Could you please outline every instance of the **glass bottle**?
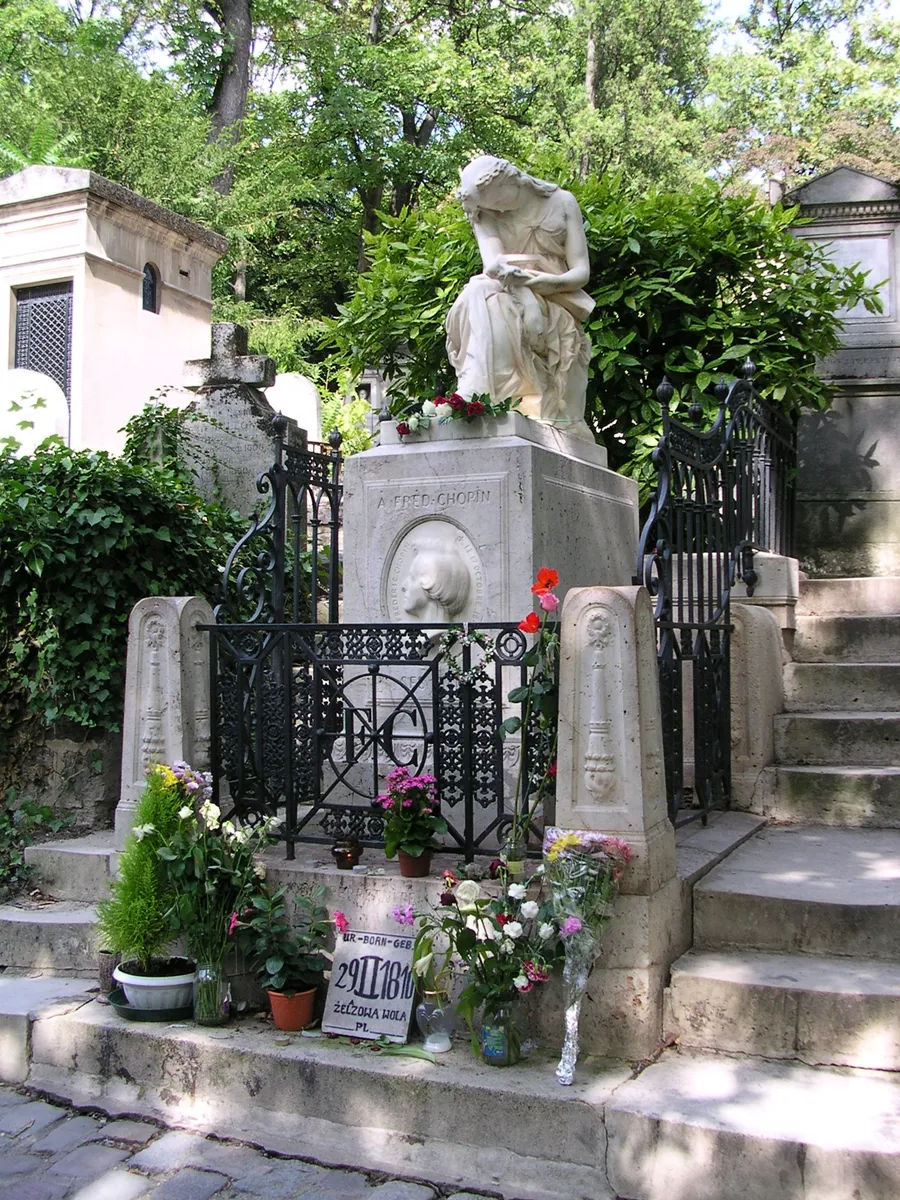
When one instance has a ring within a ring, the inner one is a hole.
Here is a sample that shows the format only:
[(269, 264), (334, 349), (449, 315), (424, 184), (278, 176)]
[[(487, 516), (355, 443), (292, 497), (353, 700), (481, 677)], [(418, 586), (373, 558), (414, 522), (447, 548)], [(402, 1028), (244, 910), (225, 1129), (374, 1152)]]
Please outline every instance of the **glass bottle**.
[(484, 1011), (481, 1032), (481, 1048), (482, 1060), (489, 1065), (498, 1066), (508, 1066), (520, 1062), (520, 1040), (516, 1022), (516, 1000), (507, 999)]
[(415, 1012), (417, 1024), (424, 1039), (424, 1049), (434, 1053), (442, 1053), (452, 1049), (452, 1034), (454, 1026), (454, 1019), (452, 1007), (447, 996), (439, 992), (426, 991), (422, 1000), (418, 1005)]

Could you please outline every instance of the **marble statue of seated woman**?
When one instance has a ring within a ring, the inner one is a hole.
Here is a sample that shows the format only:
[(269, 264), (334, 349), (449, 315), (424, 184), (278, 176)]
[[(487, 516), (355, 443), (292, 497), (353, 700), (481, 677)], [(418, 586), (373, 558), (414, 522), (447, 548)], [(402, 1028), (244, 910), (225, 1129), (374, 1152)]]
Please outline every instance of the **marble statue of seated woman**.
[(578, 436), (594, 439), (584, 419), (590, 343), (582, 327), (595, 303), (583, 289), (590, 275), (588, 251), (579, 205), (572, 194), (551, 183), (534, 178), (503, 159), (480, 155), (463, 170), (458, 195), (474, 231), (482, 257), (483, 272), (470, 280), (447, 315), (447, 354), (457, 374), (457, 392), (467, 400), (477, 394), (490, 396), (493, 401), (519, 397), (519, 411)]

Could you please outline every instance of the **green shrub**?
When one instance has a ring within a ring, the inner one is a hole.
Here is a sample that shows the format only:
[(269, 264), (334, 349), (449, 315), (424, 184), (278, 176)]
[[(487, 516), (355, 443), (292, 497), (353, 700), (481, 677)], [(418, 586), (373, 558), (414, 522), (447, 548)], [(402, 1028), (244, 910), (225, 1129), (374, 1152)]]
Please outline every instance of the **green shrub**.
[(71, 824), (71, 817), (58, 815), (50, 807), (30, 802), (26, 802), (16, 805), (13, 789), (9, 789), (6, 800), (0, 810), (0, 901), (22, 890), (33, 882), (33, 868), (26, 862), (24, 849), (43, 833), (57, 833)]
[(95, 452), (76, 452), (54, 444), (28, 457), (16, 458), (8, 451), (0, 452), (0, 754), (9, 750), (11, 732), (28, 720), (44, 729), (63, 718), (84, 729), (118, 730), (121, 719), (128, 618), (133, 605), (145, 596), (201, 594), (215, 601), (222, 564), (245, 526), (238, 515), (202, 502), (182, 475), (161, 467)]

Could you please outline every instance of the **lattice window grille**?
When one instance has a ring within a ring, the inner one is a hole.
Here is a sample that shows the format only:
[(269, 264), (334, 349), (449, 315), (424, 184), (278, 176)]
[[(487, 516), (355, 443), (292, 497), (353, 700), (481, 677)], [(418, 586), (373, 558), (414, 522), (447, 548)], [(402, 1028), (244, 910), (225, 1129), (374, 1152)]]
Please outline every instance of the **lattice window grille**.
[(71, 407), (72, 287), (70, 282), (22, 288), (16, 290), (16, 318), (15, 367), (36, 371), (48, 376), (58, 383)]

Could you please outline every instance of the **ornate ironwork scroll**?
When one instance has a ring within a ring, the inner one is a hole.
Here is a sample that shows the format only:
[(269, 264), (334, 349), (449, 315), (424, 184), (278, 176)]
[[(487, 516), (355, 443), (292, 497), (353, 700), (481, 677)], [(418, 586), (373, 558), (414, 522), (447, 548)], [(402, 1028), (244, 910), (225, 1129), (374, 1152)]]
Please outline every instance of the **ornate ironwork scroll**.
[(341, 436), (336, 430), (329, 436), (330, 453), (310, 448), (300, 448), (284, 443), (288, 420), (278, 413), (271, 422), (275, 438), (275, 460), (271, 469), (259, 476), (256, 489), (270, 500), (265, 514), (253, 520), (246, 534), (235, 544), (223, 571), (221, 600), (215, 611), (217, 621), (259, 623), (338, 621), (340, 574), (338, 539), (342, 490), (341, 473)]
[[(665, 378), (655, 391), (662, 410), (662, 436), (652, 458), (659, 478), (640, 540), (634, 584), (645, 584), (654, 597), (667, 791), (670, 816), (677, 823), (706, 816), (712, 808), (728, 806), (731, 790), (730, 677), (730, 601), (732, 589), (739, 579), (751, 596), (758, 579), (753, 560), (755, 551), (791, 554), (796, 433), (793, 422), (768, 405), (753, 386), (754, 363), (746, 361), (741, 378), (729, 387), (722, 381), (715, 387), (719, 411), (710, 429), (701, 432), (702, 406), (694, 403), (688, 412), (694, 428), (672, 419), (669, 409), (674, 390)], [(695, 809), (685, 814), (685, 732), (684, 691), (685, 665), (690, 663)]]
[[(461, 629), (453, 625), (356, 625), (220, 624), (212, 626), (213, 722), (213, 769), (222, 808), (250, 822), (283, 809), (289, 858), (297, 841), (330, 842), (337, 836), (356, 835), (364, 845), (383, 844), (382, 809), (373, 805), (387, 773), (400, 764), (436, 776), (441, 809), (449, 827), (448, 843), (471, 859), (478, 850), (494, 849), (507, 821), (521, 752), (531, 772), (543, 776), (548, 752), (537, 729), (525, 729), (523, 741), (499, 738), (500, 722), (522, 710), (505, 699), (511, 690), (526, 683), (528, 639), (514, 624), (478, 625), (479, 638), (461, 636), (448, 646), (440, 640), (444, 631)], [(490, 656), (482, 651), (486, 638), (493, 645)]]

